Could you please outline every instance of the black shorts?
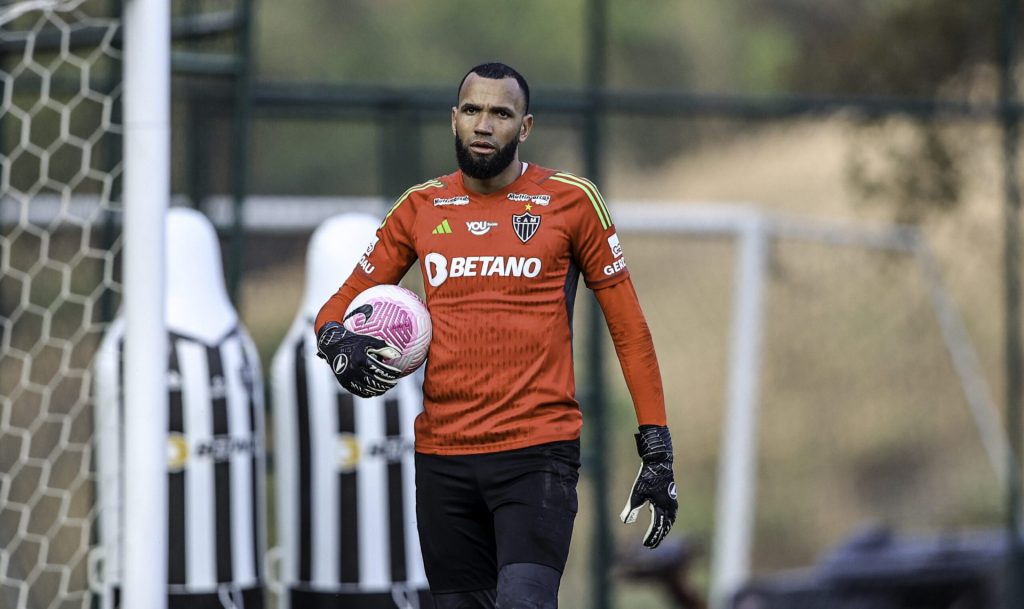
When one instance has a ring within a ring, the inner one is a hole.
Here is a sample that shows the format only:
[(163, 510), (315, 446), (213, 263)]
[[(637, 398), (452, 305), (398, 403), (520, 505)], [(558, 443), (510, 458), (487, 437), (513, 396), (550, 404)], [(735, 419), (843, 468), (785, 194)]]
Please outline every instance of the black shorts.
[(510, 563), (536, 563), (563, 571), (568, 554), (574, 520), (578, 507), (576, 490), (579, 468), (579, 440), (557, 442), (497, 453), (449, 456), (415, 453), (417, 524), (427, 578), (432, 593), (439, 594), (496, 588), (498, 569)]

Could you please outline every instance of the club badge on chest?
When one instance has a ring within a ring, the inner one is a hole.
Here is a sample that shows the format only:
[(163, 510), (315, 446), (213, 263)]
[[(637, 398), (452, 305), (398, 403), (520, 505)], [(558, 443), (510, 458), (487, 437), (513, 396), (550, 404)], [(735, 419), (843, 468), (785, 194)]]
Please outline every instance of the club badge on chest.
[(536, 233), (539, 227), (541, 220), (541, 216), (530, 213), (531, 205), (527, 203), (525, 212), (521, 214), (512, 216), (512, 222), (514, 230), (519, 239), (524, 243), (528, 242)]

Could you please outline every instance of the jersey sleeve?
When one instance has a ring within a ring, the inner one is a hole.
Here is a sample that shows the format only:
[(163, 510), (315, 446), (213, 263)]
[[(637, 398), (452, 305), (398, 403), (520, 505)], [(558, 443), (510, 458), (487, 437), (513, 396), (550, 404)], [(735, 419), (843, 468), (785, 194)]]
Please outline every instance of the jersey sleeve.
[(608, 209), (603, 198), (595, 185), (589, 181), (567, 173), (557, 173), (549, 179), (568, 185), (576, 197), (573, 207), (573, 223), (572, 246), (573, 256), (580, 269), (587, 286), (593, 290), (611, 286), (629, 277), (621, 246)]
[(321, 308), (316, 318), (314, 326), (317, 332), (328, 321), (341, 321), (348, 306), (357, 294), (374, 285), (383, 284), (398, 284), (415, 261), (416, 257), (411, 228), (415, 214), (414, 203), (410, 201), (408, 194), (399, 199), (384, 218), (373, 239), (349, 276), (339, 289)]
[(594, 292), (606, 320), (627, 386), (633, 401), (638, 425), (667, 425), (662, 378), (652, 338), (632, 282), (628, 277), (615, 284)]
[(372, 241), (354, 269), (353, 274), (371, 285), (382, 284), (397, 284), (404, 276), (416, 259), (416, 255), (412, 229), (415, 213), (415, 202), (409, 196), (398, 201), (385, 216)]

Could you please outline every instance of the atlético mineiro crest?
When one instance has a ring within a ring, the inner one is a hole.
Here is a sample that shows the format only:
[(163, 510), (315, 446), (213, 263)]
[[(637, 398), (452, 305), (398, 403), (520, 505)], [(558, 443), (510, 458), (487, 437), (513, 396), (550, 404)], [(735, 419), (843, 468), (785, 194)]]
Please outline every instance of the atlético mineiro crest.
[(516, 234), (524, 244), (535, 235), (538, 229), (541, 220), (541, 216), (532, 214), (528, 211), (521, 214), (512, 216), (512, 223)]

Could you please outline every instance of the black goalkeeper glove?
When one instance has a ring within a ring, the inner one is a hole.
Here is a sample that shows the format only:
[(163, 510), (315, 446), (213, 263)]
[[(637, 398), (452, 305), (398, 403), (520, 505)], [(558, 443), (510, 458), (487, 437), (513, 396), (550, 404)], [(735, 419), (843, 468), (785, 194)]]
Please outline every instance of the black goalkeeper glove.
[(673, 457), (671, 437), (668, 428), (664, 426), (640, 425), (639, 433), (635, 435), (638, 453), (642, 460), (638, 474), (631, 489), (629, 498), (620, 515), (621, 520), (628, 524), (636, 521), (639, 512), (645, 502), (649, 502), (652, 519), (643, 540), (643, 545), (652, 549), (658, 546), (667, 535), (675, 520), (678, 507), (676, 487), (672, 469)]
[(317, 336), (317, 355), (328, 362), (341, 386), (353, 394), (365, 398), (380, 396), (394, 386), (400, 375), (400, 370), (384, 363), (382, 359), (392, 359), (401, 355), (399, 350), (380, 339), (348, 330), (340, 323), (332, 321), (324, 324)]

